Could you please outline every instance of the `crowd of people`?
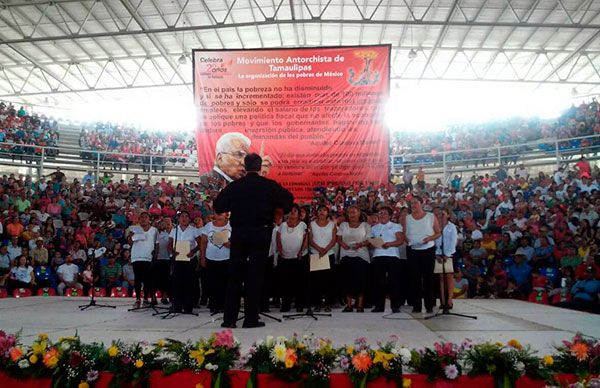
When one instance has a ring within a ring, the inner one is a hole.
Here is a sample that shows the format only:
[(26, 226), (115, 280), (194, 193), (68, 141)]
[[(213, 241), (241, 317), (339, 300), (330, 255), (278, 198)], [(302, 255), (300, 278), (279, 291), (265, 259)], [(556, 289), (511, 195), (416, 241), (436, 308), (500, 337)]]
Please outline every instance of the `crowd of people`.
[[(57, 122), (49, 119), (43, 116), (33, 115), (28, 115), (26, 111), (22, 106), (18, 109), (10, 103), (0, 102), (0, 153), (5, 155), (13, 160), (23, 160), (30, 163), (37, 157), (41, 156), (43, 146), (56, 148), (59, 136)], [(59, 153), (57, 149), (50, 148), (46, 150), (46, 156), (55, 156)]]
[[(470, 160), (474, 160), (474, 164), (485, 164), (488, 159), (494, 162), (498, 160), (497, 150), (475, 150), (477, 149), (504, 146), (513, 146), (500, 149), (503, 163), (517, 162), (519, 152), (535, 150), (554, 153), (556, 148), (555, 139), (568, 139), (600, 134), (600, 105), (595, 98), (589, 103), (583, 103), (578, 106), (573, 106), (564, 112), (558, 119), (548, 120), (515, 118), (483, 124), (473, 124), (457, 126), (451, 126), (440, 132), (417, 132), (405, 131), (393, 133), (390, 140), (390, 150), (392, 155), (397, 155), (397, 164), (425, 163), (442, 161), (442, 152), (450, 152), (446, 157), (446, 162)], [(580, 139), (582, 140), (559, 141), (559, 149), (565, 152), (572, 150), (575, 154), (581, 148), (600, 144), (596, 139)], [(521, 146), (525, 143), (547, 140), (551, 142), (528, 146)], [(423, 154), (412, 158), (402, 158), (401, 155)]]
[[(313, 202), (294, 206), (289, 215), (277, 213), (261, 309), (280, 308), (284, 313), (294, 307), (299, 311), (310, 306), (317, 310), (342, 306), (344, 312), (383, 311), (388, 295), (394, 312), (408, 302), (416, 313), (422, 308), (413, 302), (423, 294), (426, 310), (431, 311), (437, 287), (433, 273), (434, 261), (409, 259), (430, 252), (441, 262), (451, 262), (447, 297), (440, 299), (451, 309), (454, 298), (516, 298), (598, 312), (600, 287), (600, 226), (600, 170), (584, 158), (551, 174), (533, 174), (523, 165), (510, 172), (502, 166), (495, 174), (475, 175), (465, 181), (457, 175), (447, 184), (426, 182), (423, 170), (414, 175), (407, 168), (402, 180), (389, 185), (315, 188)], [(8, 290), (53, 288), (60, 294), (71, 288), (102, 287), (108, 295), (116, 288), (136, 295), (138, 306), (142, 297), (153, 304), (157, 289), (166, 304), (170, 295), (169, 265), (175, 239), (187, 239), (195, 269), (189, 290), (194, 306), (208, 303), (212, 312), (222, 310), (229, 246), (227, 235), (231, 230), (226, 214), (214, 214), (212, 198), (199, 183), (185, 182), (174, 184), (163, 179), (155, 183), (134, 176), (130, 181), (113, 181), (109, 173), (99, 178), (88, 172), (82, 181), (70, 180), (58, 169), (46, 181), (11, 175), (0, 178), (0, 224), (3, 243), (0, 249), (0, 286)], [(316, 254), (329, 260), (328, 269), (308, 272), (309, 254)], [(140, 244), (146, 247), (140, 257)]]
[[(115, 170), (129, 169), (130, 164), (142, 165), (143, 171), (148, 171), (152, 168), (155, 172), (159, 170), (164, 171), (166, 160), (186, 162), (185, 157), (191, 154), (190, 150), (195, 149), (195, 141), (190, 133), (182, 132), (144, 132), (136, 128), (108, 123), (96, 123), (93, 129), (85, 128), (81, 129), (79, 144), (82, 150), (81, 155), (84, 160), (97, 161), (98, 151), (112, 152), (116, 154), (101, 154), (101, 162), (106, 165), (110, 165)], [(152, 155), (152, 163), (149, 159)]]

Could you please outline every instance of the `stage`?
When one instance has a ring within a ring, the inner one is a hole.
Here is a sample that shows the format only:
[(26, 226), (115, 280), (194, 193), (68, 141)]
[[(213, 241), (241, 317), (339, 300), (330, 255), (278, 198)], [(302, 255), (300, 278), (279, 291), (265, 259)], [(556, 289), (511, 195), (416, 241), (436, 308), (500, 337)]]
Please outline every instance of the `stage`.
[[(241, 341), (243, 350), (247, 350), (251, 343), (268, 335), (312, 334), (332, 339), (335, 345), (349, 344), (356, 338), (364, 336), (373, 344), (378, 340), (384, 340), (396, 334), (404, 345), (416, 348), (442, 340), (451, 341), (461, 341), (465, 338), (506, 342), (513, 338), (529, 344), (543, 355), (552, 350), (552, 345), (571, 338), (577, 332), (600, 338), (600, 316), (525, 302), (510, 300), (456, 300), (453, 312), (476, 315), (477, 320), (446, 316), (423, 321), (424, 314), (409, 315), (410, 308), (405, 306), (399, 314), (390, 315), (388, 319), (383, 319), (384, 314), (364, 313), (342, 313), (339, 309), (333, 311), (333, 317), (319, 319), (303, 318), (279, 323), (265, 318), (266, 327), (257, 329), (234, 329), (235, 336)], [(116, 305), (116, 309), (92, 308), (81, 312), (76, 306), (87, 303), (88, 298), (46, 297), (29, 297), (18, 299), (0, 299), (0, 329), (12, 334), (22, 329), (22, 341), (28, 345), (38, 333), (46, 333), (53, 339), (78, 333), (84, 342), (99, 341), (109, 344), (114, 338), (129, 341), (153, 341), (165, 338), (184, 340), (208, 336), (215, 331), (221, 330), (221, 314), (211, 317), (206, 309), (197, 310), (200, 316), (177, 316), (171, 319), (162, 319), (152, 316), (152, 310), (133, 312), (126, 311), (133, 305), (133, 299), (100, 298), (98, 302)], [(281, 313), (273, 311), (274, 316), (281, 317)]]

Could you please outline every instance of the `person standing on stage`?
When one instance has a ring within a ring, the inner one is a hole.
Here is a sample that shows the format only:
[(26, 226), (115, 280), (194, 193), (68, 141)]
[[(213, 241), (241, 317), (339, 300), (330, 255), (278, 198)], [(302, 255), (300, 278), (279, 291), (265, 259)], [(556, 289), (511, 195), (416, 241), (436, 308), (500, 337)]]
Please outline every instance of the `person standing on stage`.
[(404, 229), (408, 245), (407, 250), (408, 262), (408, 266), (411, 282), (413, 313), (420, 313), (422, 308), (423, 298), (427, 313), (432, 313), (435, 302), (434, 291), (434, 281), (435, 241), (441, 234), (439, 223), (433, 214), (424, 211), (422, 207), (422, 199), (417, 196), (413, 196), (409, 203), (412, 212), (406, 217)]
[(383, 240), (383, 246), (374, 247), (373, 256), (374, 269), (376, 282), (375, 287), (375, 305), (371, 312), (378, 313), (384, 312), (385, 302), (385, 294), (386, 274), (387, 274), (390, 291), (391, 307), (393, 313), (398, 313), (403, 302), (402, 288), (400, 283), (402, 278), (402, 273), (406, 271), (405, 260), (401, 260), (399, 247), (404, 243), (404, 236), (402, 226), (396, 223), (389, 221), (393, 213), (392, 209), (388, 207), (382, 207), (379, 211), (379, 223), (372, 227), (372, 237)]
[(356, 311), (360, 313), (364, 312), (364, 295), (366, 291), (370, 259), (368, 238), (369, 239), (371, 235), (371, 228), (368, 223), (361, 221), (361, 211), (355, 204), (347, 208), (347, 222), (342, 222), (339, 227), (337, 233), (337, 241), (340, 246), (341, 265), (344, 282), (347, 284), (346, 289), (346, 306), (342, 312), (353, 312), (353, 298), (356, 298)]
[(262, 164), (262, 158), (257, 154), (249, 154), (244, 159), (246, 173), (244, 177), (232, 182), (219, 193), (213, 204), (214, 210), (218, 213), (231, 212), (230, 222), (232, 227), (231, 246), (228, 274), (228, 279), (223, 327), (235, 328), (239, 310), (242, 283), (245, 279), (245, 317), (243, 328), (264, 327), (264, 323), (259, 321), (259, 304), (265, 270), (265, 264), (268, 256), (274, 220), (275, 208), (282, 208), (285, 214), (291, 210), (294, 198), (290, 192), (274, 181), (259, 175)]
[[(193, 284), (194, 280), (194, 272), (195, 266), (191, 260), (199, 250), (201, 241), (201, 231), (190, 224), (190, 217), (188, 211), (182, 211), (179, 215), (178, 223), (177, 227), (172, 229), (169, 236), (169, 247), (171, 254), (175, 256), (173, 271), (173, 312), (178, 313), (183, 312), (192, 314), (194, 305), (193, 294), (195, 285)], [(190, 261), (182, 260), (177, 260), (176, 243), (186, 241), (189, 243), (189, 252), (187, 255)]]
[(325, 312), (330, 312), (335, 299), (334, 294), (334, 277), (333, 277), (335, 261), (335, 247), (337, 243), (337, 228), (335, 223), (331, 219), (328, 208), (324, 205), (320, 205), (317, 210), (317, 218), (310, 223), (310, 249), (312, 254), (318, 254), (322, 257), (329, 257), (330, 269), (317, 271), (309, 273), (313, 290), (313, 301), (315, 306), (314, 311), (319, 313), (324, 298), (325, 302)]
[(171, 267), (169, 245), (169, 236), (172, 229), (172, 224), (170, 218), (166, 218), (159, 223), (159, 231), (156, 242), (156, 260), (154, 264), (154, 283), (156, 290), (161, 291), (161, 302), (168, 305), (168, 301), (167, 297), (171, 297), (171, 281), (170, 277), (171, 271)]
[(291, 300), (294, 299), (297, 313), (303, 310), (305, 288), (303, 282), (305, 275), (304, 265), (308, 263), (307, 250), (307, 225), (300, 220), (300, 207), (296, 204), (294, 204), (286, 221), (281, 224), (276, 236), (279, 276), (281, 279), (281, 286), (280, 293), (282, 297), (281, 312), (289, 312), (291, 307)]
[(136, 294), (136, 300), (134, 308), (139, 308), (141, 299), (142, 283), (144, 290), (144, 304), (148, 305), (148, 297), (151, 296), (151, 301), (152, 305), (156, 305), (156, 299), (152, 285), (152, 276), (151, 267), (155, 252), (155, 247), (158, 230), (150, 224), (150, 218), (148, 212), (142, 212), (138, 217), (139, 226), (134, 226), (130, 228), (129, 243), (131, 246), (131, 258), (134, 274), (134, 286)]
[(442, 307), (445, 305), (450, 310), (453, 306), (454, 280), (454, 272), (450, 271), (450, 267), (454, 268), (453, 257), (455, 253), (458, 240), (457, 226), (450, 221), (449, 209), (443, 209), (439, 214), (438, 221), (442, 228), (441, 236), (436, 241), (436, 259), (439, 263), (450, 264), (446, 268), (445, 280), (443, 274), (439, 274), (440, 283), (440, 299)]
[(208, 306), (211, 313), (215, 313), (222, 312), (224, 308), (225, 295), (226, 289), (228, 260), (230, 259), (230, 240), (223, 241), (223, 234), (231, 235), (231, 227), (226, 213), (215, 214), (214, 220), (203, 227), (202, 232), (201, 256), (200, 265), (206, 269), (206, 283), (202, 283), (203, 289), (203, 295), (206, 291), (208, 298)]

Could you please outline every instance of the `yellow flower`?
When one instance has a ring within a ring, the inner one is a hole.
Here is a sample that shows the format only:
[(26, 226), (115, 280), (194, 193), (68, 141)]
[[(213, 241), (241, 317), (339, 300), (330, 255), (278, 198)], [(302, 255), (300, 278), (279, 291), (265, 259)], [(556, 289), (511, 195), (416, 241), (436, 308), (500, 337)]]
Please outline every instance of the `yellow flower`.
[(352, 354), (354, 351), (354, 347), (352, 346), (347, 346), (346, 349), (347, 354)]
[(48, 339), (48, 334), (44, 333), (40, 333), (39, 335), (38, 333), (38, 337), (40, 341), (44, 341)]
[(157, 343), (158, 346), (161, 347), (165, 347), (166, 345), (166, 341), (162, 340), (159, 340)]
[(306, 346), (302, 343), (298, 343), (297, 347), (299, 348), (297, 349), (304, 349), (305, 347)]
[(215, 353), (215, 350), (214, 349), (210, 349), (208, 350), (204, 353), (206, 356), (211, 354)]
[(108, 355), (111, 357), (116, 357), (118, 355), (119, 351), (118, 347), (114, 345), (108, 349)]
[(273, 350), (274, 357), (279, 361), (285, 361), (286, 352), (286, 348), (284, 344), (276, 344)]
[(384, 369), (388, 369), (389, 367), (389, 361), (393, 359), (394, 358), (393, 354), (388, 353), (384, 352), (378, 350), (378, 351), (375, 352), (375, 356), (373, 360), (374, 365), (375, 364), (380, 363), (383, 365)]
[(291, 359), (286, 359), (285, 362), (285, 367), (288, 369), (292, 368), (294, 365), (294, 361)]
[(33, 354), (38, 355), (43, 355), (44, 351), (45, 351), (47, 346), (47, 342), (46, 341), (42, 341), (40, 342), (34, 342), (31, 347)]
[(197, 383), (195, 387), (196, 388), (204, 388), (203, 384), (201, 383)]
[(554, 361), (552, 356), (548, 355), (547, 355), (543, 357), (543, 361), (544, 365), (549, 366), (553, 365)]
[(82, 380), (78, 386), (78, 388), (89, 388), (89, 384), (87, 382), (83, 381)]
[(200, 367), (203, 364), (205, 359), (204, 352), (203, 350), (192, 350), (194, 351), (190, 351), (190, 353), (189, 357), (195, 360)]
[(504, 346), (502, 342), (497, 342), (494, 344), (498, 347), (503, 347)]
[(32, 364), (32, 365), (37, 363), (38, 361), (38, 356), (34, 354), (30, 356), (29, 359), (30, 364)]
[(412, 384), (412, 380), (407, 378), (403, 378), (402, 384), (403, 388), (410, 388)]
[(52, 347), (49, 351), (44, 354), (43, 358), (43, 362), (45, 366), (52, 369), (53, 368), (58, 364), (59, 358), (59, 354), (57, 349)]
[(516, 349), (521, 350), (523, 347), (519, 341), (515, 339), (511, 339), (507, 344), (508, 346)]
[(136, 360), (134, 365), (135, 365), (136, 369), (137, 367), (138, 369), (143, 367), (144, 366), (144, 362), (142, 360), (138, 359), (139, 360)]

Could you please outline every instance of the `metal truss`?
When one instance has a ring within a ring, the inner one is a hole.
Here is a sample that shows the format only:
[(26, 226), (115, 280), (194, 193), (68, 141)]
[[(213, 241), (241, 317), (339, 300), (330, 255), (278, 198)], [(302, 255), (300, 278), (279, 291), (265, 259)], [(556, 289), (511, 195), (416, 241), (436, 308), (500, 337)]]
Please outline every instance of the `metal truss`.
[[(190, 88), (191, 70), (177, 60), (183, 55), (189, 57), (191, 47), (231, 48), (290, 47), (327, 44), (332, 41), (332, 27), (338, 31), (337, 44), (367, 44), (390, 43), (394, 45), (392, 76), (400, 79), (516, 82), (600, 86), (600, 6), (597, 0), (533, 0), (525, 7), (515, 0), (400, 0), (189, 0), (175, 0), (168, 2), (157, 0), (0, 0), (0, 96), (35, 96), (53, 93), (65, 94), (167, 86)], [(406, 56), (411, 48), (420, 54), (413, 61)], [(349, 40), (345, 35), (349, 29), (360, 31)], [(411, 37), (415, 32), (415, 41), (408, 43), (409, 30)]]

